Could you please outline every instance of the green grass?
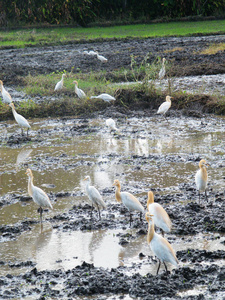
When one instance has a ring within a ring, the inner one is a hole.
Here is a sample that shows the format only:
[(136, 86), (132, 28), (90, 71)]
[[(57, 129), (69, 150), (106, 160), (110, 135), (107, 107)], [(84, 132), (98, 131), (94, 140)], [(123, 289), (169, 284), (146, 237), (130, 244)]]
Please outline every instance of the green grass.
[(7, 31), (0, 30), (0, 47), (25, 47), (31, 45), (40, 45), (64, 43), (88, 40), (117, 38), (120, 39), (128, 37), (135, 38), (161, 37), (164, 36), (181, 36), (197, 34), (225, 33), (225, 20), (213, 20), (211, 21), (183, 22), (157, 23), (153, 24), (123, 25), (121, 26), (105, 27), (77, 28), (61, 27), (55, 28), (22, 29)]

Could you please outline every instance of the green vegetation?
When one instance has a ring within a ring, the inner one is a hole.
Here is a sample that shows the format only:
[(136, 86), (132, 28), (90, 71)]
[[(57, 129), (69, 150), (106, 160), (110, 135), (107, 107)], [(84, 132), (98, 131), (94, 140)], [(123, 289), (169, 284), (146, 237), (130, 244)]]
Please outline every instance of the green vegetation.
[(225, 12), (225, 0), (192, 0), (186, 1), (168, 0), (154, 1), (142, 0), (143, 1), (135, 0), (130, 1), (120, 0), (68, 0), (64, 1), (58, 0), (44, 0), (40, 1), (36, 0), (29, 1), (17, 0), (6, 0), (1, 1), (0, 26), (6, 26), (14, 24), (20, 25), (39, 24), (78, 24), (85, 27), (91, 23), (101, 22), (108, 23), (120, 22), (120, 23), (140, 21), (145, 22), (156, 19), (169, 18), (174, 18), (212, 16), (222, 16)]
[(76, 28), (66, 27), (30, 29), (20, 29), (9, 31), (0, 31), (0, 48), (9, 47), (23, 47), (36, 45), (40, 46), (50, 44), (64, 44), (72, 42), (91, 41), (105, 39), (110, 39), (137, 38), (159, 37), (166, 36), (181, 36), (199, 34), (206, 34), (225, 33), (225, 20), (219, 20), (213, 21), (183, 22), (174, 22), (164, 23), (148, 24), (128, 25), (109, 27)]

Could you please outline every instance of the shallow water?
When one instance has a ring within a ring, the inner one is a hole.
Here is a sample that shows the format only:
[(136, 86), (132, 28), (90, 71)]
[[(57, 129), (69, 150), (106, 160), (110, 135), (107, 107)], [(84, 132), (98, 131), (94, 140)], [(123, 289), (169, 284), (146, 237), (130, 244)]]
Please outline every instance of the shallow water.
[[(34, 262), (38, 270), (63, 268), (70, 269), (80, 264), (84, 261), (92, 263), (97, 267), (112, 268), (120, 266), (136, 266), (135, 271), (144, 275), (149, 272), (155, 275), (158, 264), (147, 257), (153, 255), (147, 244), (145, 235), (137, 237), (124, 246), (119, 244), (119, 234), (121, 230), (113, 229), (82, 232), (81, 231), (65, 232), (53, 228), (48, 218), (68, 210), (76, 204), (87, 202), (83, 179), (87, 174), (91, 176), (92, 182), (101, 192), (107, 188), (108, 192), (104, 198), (106, 203), (115, 203), (113, 182), (116, 177), (122, 181), (122, 189), (127, 190), (127, 186), (136, 188), (136, 195), (145, 202), (147, 198), (147, 191), (153, 188), (160, 194), (167, 193), (182, 193), (180, 187), (184, 182), (194, 187), (194, 175), (198, 168), (198, 162), (200, 158), (205, 158), (210, 164), (208, 171), (210, 188), (220, 191), (225, 189), (224, 176), (224, 118), (207, 116), (203, 119), (193, 119), (182, 117), (174, 117), (167, 121), (163, 118), (154, 116), (150, 118), (128, 118), (128, 120), (116, 120), (121, 133), (114, 134), (105, 128), (105, 120), (101, 118), (89, 121), (89, 126), (97, 131), (83, 135), (73, 135), (65, 129), (74, 125), (78, 120), (31, 120), (32, 128), (30, 135), (33, 140), (40, 128), (46, 128), (46, 132), (40, 133), (41, 141), (10, 147), (6, 144), (7, 137), (15, 133), (20, 134), (20, 129), (12, 122), (7, 122), (7, 128), (2, 122), (0, 128), (0, 136), (6, 135), (6, 139), (2, 141), (0, 149), (0, 196), (4, 198), (15, 193), (18, 197), (13, 203), (0, 208), (0, 224), (15, 224), (21, 221), (39, 219), (36, 205), (31, 201), (22, 202), (18, 200), (21, 195), (27, 195), (27, 177), (25, 173), (27, 167), (32, 168), (34, 175), (34, 183), (45, 190), (52, 198), (50, 193), (68, 192), (71, 196), (58, 198), (53, 204), (54, 211), (44, 212), (44, 222), (42, 231), (39, 223), (31, 225), (31, 230), (23, 233), (14, 240), (3, 238), (0, 244), (0, 261), (6, 261), (6, 265), (0, 265), (1, 274), (26, 272), (27, 267), (9, 267), (12, 262), (30, 261)], [(194, 236), (176, 237), (172, 234), (167, 235), (175, 251), (189, 248), (213, 251), (220, 249), (225, 251), (225, 246), (221, 242), (225, 238), (216, 233), (217, 240), (213, 234), (201, 234)], [(136, 156), (141, 159), (133, 166), (132, 156)], [(186, 193), (186, 202), (195, 201)], [(101, 213), (103, 219), (107, 217), (106, 210)], [(138, 255), (143, 252), (145, 257), (141, 260)], [(132, 233), (133, 228), (126, 231)]]

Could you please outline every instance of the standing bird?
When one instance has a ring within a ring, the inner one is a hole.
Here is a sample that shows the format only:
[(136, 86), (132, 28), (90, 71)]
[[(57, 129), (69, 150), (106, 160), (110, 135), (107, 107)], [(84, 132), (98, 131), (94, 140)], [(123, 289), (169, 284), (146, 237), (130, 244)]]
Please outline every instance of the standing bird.
[(164, 77), (166, 72), (164, 62), (165, 64), (166, 59), (164, 57), (162, 61), (162, 66), (159, 72), (159, 78), (161, 81)]
[(26, 119), (21, 115), (16, 112), (15, 107), (13, 103), (10, 103), (9, 105), (12, 109), (13, 114), (16, 121), (21, 128), (22, 134), (23, 136), (23, 127), (27, 128), (27, 137), (28, 135), (28, 131), (31, 127)]
[(117, 130), (119, 129), (117, 129), (115, 121), (111, 118), (110, 118), (106, 120), (106, 126), (107, 126), (112, 130), (118, 131)]
[(77, 81), (73, 81), (74, 84), (75, 82), (75, 92), (79, 99), (83, 99), (86, 98), (86, 95), (82, 89), (78, 88), (78, 82)]
[(55, 86), (54, 92), (55, 91), (57, 91), (62, 90), (64, 81), (64, 76), (65, 78), (66, 74), (62, 74), (62, 79), (58, 82), (57, 83)]
[(200, 191), (205, 192), (205, 200), (209, 200), (207, 198), (206, 186), (207, 187), (208, 178), (206, 166), (209, 166), (203, 158), (199, 163), (199, 168), (200, 168), (196, 173), (195, 177), (195, 181), (197, 188), (197, 189), (199, 192), (199, 204), (200, 202)]
[(0, 88), (4, 104), (5, 103), (11, 103), (12, 101), (12, 99), (10, 95), (6, 90), (3, 85), (3, 83), (0, 79)]
[[(99, 59), (102, 63), (106, 63), (108, 60), (108, 59), (101, 55), (100, 56), (96, 50), (97, 59)], [(90, 55), (90, 52), (89, 53)]]
[(164, 232), (168, 233), (169, 232), (171, 231), (172, 224), (170, 219), (167, 213), (163, 207), (159, 204), (154, 202), (154, 196), (152, 191), (150, 191), (148, 192), (147, 209), (148, 211), (153, 217), (154, 224), (162, 230), (162, 234), (164, 237)]
[(127, 192), (121, 192), (121, 186), (119, 180), (115, 180), (113, 184), (116, 188), (115, 195), (115, 197), (118, 202), (122, 202), (127, 209), (129, 210), (130, 216), (130, 227), (131, 225), (132, 220), (131, 211), (132, 211), (136, 210), (140, 212), (140, 221), (141, 219), (141, 215), (144, 211), (144, 208), (137, 198), (134, 197), (131, 193)]
[(106, 93), (103, 93), (97, 96), (92, 96), (89, 98), (94, 99), (94, 98), (103, 99), (101, 100), (108, 102), (117, 100), (115, 99), (116, 98)]
[(92, 203), (91, 214), (91, 218), (92, 216), (93, 205), (95, 205), (97, 207), (99, 215), (99, 219), (101, 219), (100, 210), (100, 208), (105, 209), (106, 207), (106, 205), (102, 198), (102, 197), (99, 192), (94, 186), (90, 186), (90, 181), (91, 183), (90, 176), (87, 176), (83, 179), (88, 182), (86, 182), (86, 191), (89, 199)]
[(32, 197), (34, 202), (38, 205), (40, 206), (38, 210), (39, 213), (40, 211), (40, 221), (42, 224), (42, 218), (43, 208), (41, 207), (47, 207), (53, 209), (52, 205), (48, 196), (42, 189), (38, 187), (33, 185), (33, 175), (31, 169), (28, 168), (26, 172), (26, 173), (28, 177), (28, 194)]
[(153, 215), (151, 215), (148, 211), (145, 216), (148, 223), (148, 226), (147, 241), (151, 248), (154, 254), (158, 257), (159, 261), (159, 264), (156, 275), (158, 275), (159, 270), (162, 262), (164, 263), (166, 271), (167, 273), (167, 267), (165, 263), (165, 262), (169, 262), (174, 265), (178, 267), (178, 260), (174, 251), (170, 243), (163, 237), (155, 232), (154, 227)]
[(161, 114), (165, 115), (165, 114), (169, 109), (171, 106), (171, 98), (174, 98), (170, 96), (166, 96), (166, 101), (161, 104), (158, 109), (157, 114)]

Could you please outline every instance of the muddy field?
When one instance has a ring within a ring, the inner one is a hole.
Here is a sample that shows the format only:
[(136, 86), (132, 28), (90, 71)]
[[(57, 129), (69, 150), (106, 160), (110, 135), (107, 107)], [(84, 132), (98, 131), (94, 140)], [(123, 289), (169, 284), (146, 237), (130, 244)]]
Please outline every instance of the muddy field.
[[(142, 109), (134, 111), (110, 104), (105, 110), (76, 118), (70, 117), (29, 120), (32, 126), (29, 137), (21, 137), (20, 131), (13, 121), (0, 122), (1, 145), (0, 150), (0, 221), (0, 298), (5, 299), (170, 299), (224, 299), (225, 287), (225, 249), (224, 154), (224, 118), (205, 114), (200, 110), (191, 116), (183, 115), (182, 111), (172, 109), (168, 114), (168, 121), (161, 116), (155, 116), (156, 110)], [(51, 72), (57, 70), (70, 70), (74, 65), (77, 72), (106, 69), (110, 77), (110, 71), (130, 64), (130, 54), (134, 54), (141, 61), (148, 51), (152, 53), (152, 59), (163, 56), (174, 61), (174, 74), (182, 76), (204, 74), (218, 74), (224, 72), (224, 52), (209, 56), (197, 54), (201, 50), (213, 43), (224, 42), (225, 36), (154, 39), (117, 41), (20, 50), (2, 50), (1, 76), (12, 85), (19, 80), (17, 76), (25, 76), (29, 71), (33, 73)], [(178, 269), (168, 264), (168, 275), (163, 265), (156, 277), (158, 262), (146, 242), (147, 224), (143, 215), (141, 221), (137, 213), (133, 213), (133, 223), (129, 225), (129, 212), (120, 204), (116, 203), (113, 182), (116, 178), (121, 181), (122, 189), (136, 195), (145, 208), (149, 189), (154, 192), (156, 201), (165, 207), (172, 221), (172, 232), (165, 236), (175, 249), (179, 264)], [(33, 170), (35, 184), (47, 191), (55, 211), (45, 210), (43, 228), (39, 224), (37, 208), (27, 193), (27, 179), (25, 173), (27, 166)], [(96, 210), (90, 215), (90, 204), (85, 193), (83, 178), (89, 174), (92, 182), (99, 190), (107, 205), (100, 221)], [(209, 164), (208, 202), (202, 197), (199, 203), (194, 180), (200, 158), (205, 158)], [(76, 51), (98, 50), (110, 60), (106, 66)], [(120, 131), (112, 133), (105, 125), (105, 120), (113, 116)], [(168, 51), (177, 47), (183, 48), (176, 51)], [(89, 256), (85, 252), (87, 240)]]
[[(164, 57), (173, 64), (173, 68), (169, 71), (171, 76), (202, 75), (221, 74), (225, 72), (225, 52), (221, 51), (215, 54), (209, 55), (201, 54), (201, 51), (213, 44), (225, 43), (225, 35), (216, 35), (218, 36), (184, 37), (154, 38), (148, 39), (132, 40), (128, 39), (120, 41), (107, 41), (68, 45), (49, 47), (18, 49), (9, 49), (1, 50), (0, 73), (0, 77), (9, 85), (14, 85), (18, 83), (18, 76), (26, 76), (30, 73), (31, 75), (43, 73), (47, 73), (65, 70), (69, 72), (73, 69), (73, 73), (80, 72), (97, 72), (105, 69), (107, 78), (108, 75), (111, 79), (111, 71), (130, 67), (131, 59), (132, 54), (137, 64), (141, 63), (148, 53), (150, 62), (160, 57)], [(93, 50), (98, 51), (108, 59), (108, 63), (102, 63), (95, 57), (82, 54), (86, 50)]]

